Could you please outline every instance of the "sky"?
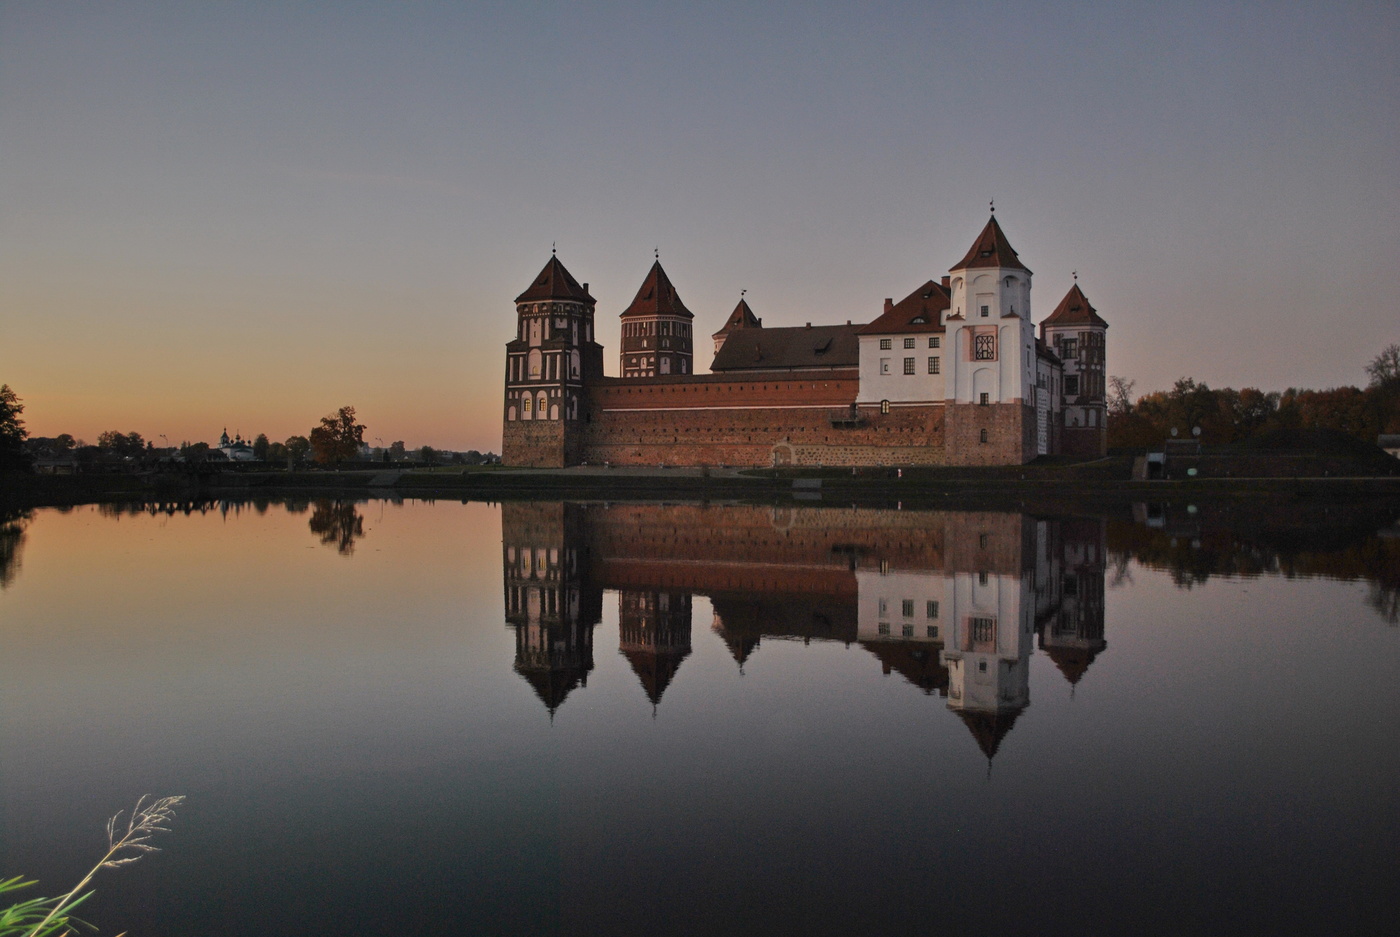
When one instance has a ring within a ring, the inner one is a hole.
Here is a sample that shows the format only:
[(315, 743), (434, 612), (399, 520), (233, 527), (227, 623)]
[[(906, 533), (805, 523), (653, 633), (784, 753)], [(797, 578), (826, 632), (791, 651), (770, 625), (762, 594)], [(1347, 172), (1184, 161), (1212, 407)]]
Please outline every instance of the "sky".
[(1400, 257), (1400, 4), (1376, 3), (616, 2), (88, 2), (0, 0), (0, 379), (20, 395), (31, 435), (135, 431), (156, 442), (213, 441), (221, 430), (286, 439), (343, 405), (355, 405), (369, 442), (499, 451), (505, 344), (514, 334), (514, 301), (556, 248), (562, 263), (593, 292), (608, 374), (617, 373), (618, 321), (658, 251), (701, 336), (718, 329), (742, 291), (767, 326), (867, 321), (959, 260), (987, 220), (988, 203), (1033, 276), (1033, 318), (1045, 318), (1079, 275), (1080, 285), (1108, 323), (1108, 369), (1150, 392), (1187, 375), (1215, 386), (1324, 387), (1366, 383), (1365, 364), (1400, 335), (1400, 309), (1390, 288)]

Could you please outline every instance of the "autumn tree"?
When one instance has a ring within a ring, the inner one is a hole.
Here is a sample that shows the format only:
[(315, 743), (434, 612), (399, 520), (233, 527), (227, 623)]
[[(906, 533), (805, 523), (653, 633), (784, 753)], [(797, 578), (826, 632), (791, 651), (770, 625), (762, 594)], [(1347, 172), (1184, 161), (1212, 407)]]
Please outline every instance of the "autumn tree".
[(1400, 343), (1393, 343), (1380, 352), (1365, 369), (1369, 377), (1372, 387), (1383, 387), (1390, 385), (1400, 384)]
[(23, 470), (28, 468), (29, 460), (23, 444), (28, 434), (20, 415), (24, 409), (17, 396), (7, 384), (0, 384), (0, 471), (9, 470)]
[(356, 411), (352, 406), (344, 406), (334, 413), (322, 418), (320, 427), (312, 428), (309, 439), (317, 461), (324, 464), (353, 460), (358, 454), (363, 442), (364, 425), (355, 422)]
[(295, 435), (288, 438), (283, 444), (287, 450), (286, 455), (296, 463), (303, 462), (311, 446), (307, 437)]

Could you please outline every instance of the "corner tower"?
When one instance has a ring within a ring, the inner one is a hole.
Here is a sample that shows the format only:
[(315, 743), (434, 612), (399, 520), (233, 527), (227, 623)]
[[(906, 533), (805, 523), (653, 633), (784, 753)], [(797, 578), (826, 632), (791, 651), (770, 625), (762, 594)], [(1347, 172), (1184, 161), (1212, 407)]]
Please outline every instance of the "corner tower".
[(1031, 317), (1031, 271), (1022, 263), (993, 215), (962, 260), (951, 268), (945, 370), (945, 445), (949, 464), (1020, 464), (1035, 458), (1037, 451), (1035, 400), (1035, 332)]
[(584, 420), (584, 388), (602, 375), (602, 348), (594, 339), (594, 301), (585, 284), (580, 285), (553, 255), (528, 288), (517, 297), (517, 336), (507, 344), (504, 403), (502, 461), (510, 466), (559, 467), (579, 462)]
[(649, 377), (660, 375), (693, 373), (692, 332), (693, 315), (683, 304), (657, 258), (631, 304), (621, 315), (622, 326), (620, 374), (624, 378)]
[(1105, 353), (1107, 321), (1101, 319), (1076, 282), (1053, 313), (1041, 323), (1041, 340), (1053, 349), (1063, 362), (1063, 374), (1061, 380), (1061, 450), (1064, 454), (1088, 457), (1101, 457), (1107, 454)]

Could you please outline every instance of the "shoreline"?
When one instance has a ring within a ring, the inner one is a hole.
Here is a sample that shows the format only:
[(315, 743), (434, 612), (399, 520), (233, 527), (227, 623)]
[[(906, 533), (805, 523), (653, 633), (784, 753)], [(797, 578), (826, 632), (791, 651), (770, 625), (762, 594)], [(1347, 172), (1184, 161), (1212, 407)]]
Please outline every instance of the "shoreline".
[(223, 473), (204, 476), (144, 475), (5, 476), (0, 485), (0, 502), (17, 506), (59, 506), (111, 501), (156, 501), (267, 496), (456, 498), (475, 501), (548, 499), (655, 500), (755, 500), (821, 504), (892, 502), (926, 506), (989, 502), (1007, 505), (1053, 502), (1137, 503), (1194, 500), (1400, 500), (1400, 476), (1217, 478), (1142, 480), (1093, 476), (1088, 466), (1022, 467), (978, 473), (881, 469), (852, 475), (838, 469), (738, 469), (586, 467), (563, 469), (374, 470)]

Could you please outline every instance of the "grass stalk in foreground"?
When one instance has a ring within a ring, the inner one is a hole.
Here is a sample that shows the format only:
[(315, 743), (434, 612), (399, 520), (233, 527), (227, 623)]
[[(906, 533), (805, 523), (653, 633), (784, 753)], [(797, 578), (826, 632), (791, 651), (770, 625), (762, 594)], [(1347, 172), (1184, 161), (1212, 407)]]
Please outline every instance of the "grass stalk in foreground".
[[(159, 851), (150, 841), (156, 832), (169, 832), (169, 824), (175, 816), (175, 809), (186, 799), (181, 794), (147, 801), (147, 795), (138, 800), (124, 828), (120, 826), (120, 811), (107, 822), (109, 847), (106, 853), (68, 893), (59, 898), (38, 898), (20, 902), (0, 911), (0, 937), (48, 937), (71, 933), (72, 912), (93, 893), (81, 893), (101, 869), (114, 869), (136, 862), (148, 853)], [(16, 877), (0, 882), (0, 896), (34, 884)]]

